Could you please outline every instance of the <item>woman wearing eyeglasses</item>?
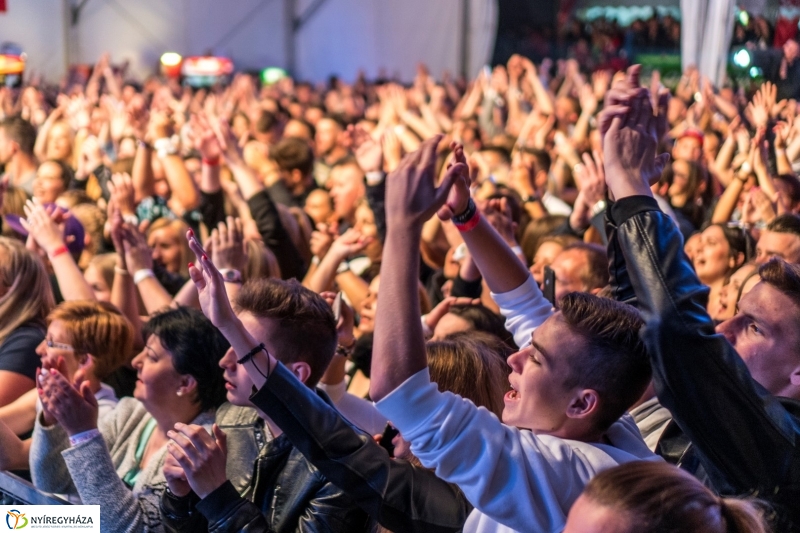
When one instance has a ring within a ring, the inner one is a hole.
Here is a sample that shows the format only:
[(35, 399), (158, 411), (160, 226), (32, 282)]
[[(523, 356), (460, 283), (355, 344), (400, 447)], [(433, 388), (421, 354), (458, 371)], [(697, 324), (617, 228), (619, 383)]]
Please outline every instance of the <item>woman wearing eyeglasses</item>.
[(36, 346), (41, 342), (44, 336), (47, 315), (54, 306), (54, 301), (47, 273), (41, 261), (20, 242), (9, 238), (0, 237), (0, 406), (4, 406), (12, 402), (34, 387), (35, 373), (39, 363), (35, 353)]
[[(34, 351), (40, 358), (42, 368), (62, 373), (69, 382), (86, 381), (97, 399), (100, 417), (113, 408), (117, 402), (113, 389), (102, 382), (127, 360), (132, 351), (133, 337), (132, 327), (124, 316), (111, 304), (92, 301), (70, 301), (57, 306), (48, 316), (48, 326), (45, 338)], [(35, 417), (41, 409), (36, 389), (32, 389), (10, 404), (0, 408), (0, 469), (13, 470), (28, 469), (28, 455), (31, 443), (30, 439), (20, 440), (19, 436), (27, 434), (33, 429)]]
[(100, 516), (104, 532), (163, 532), (159, 510), (161, 496), (167, 486), (163, 471), (168, 439), (166, 435), (177, 424), (197, 424), (210, 430), (216, 408), (225, 401), (226, 392), (219, 361), (229, 348), (227, 341), (200, 311), (179, 307), (152, 315), (144, 328), (145, 348), (132, 360), (138, 376), (132, 398), (124, 397), (106, 416), (98, 417), (98, 399), (85, 382), (76, 387), (59, 373), (42, 371), (38, 386), (43, 409), (57, 421), (51, 425), (42, 415), (36, 419), (30, 457), (32, 479), (38, 489), (57, 493), (77, 493), (83, 504), (100, 505)]

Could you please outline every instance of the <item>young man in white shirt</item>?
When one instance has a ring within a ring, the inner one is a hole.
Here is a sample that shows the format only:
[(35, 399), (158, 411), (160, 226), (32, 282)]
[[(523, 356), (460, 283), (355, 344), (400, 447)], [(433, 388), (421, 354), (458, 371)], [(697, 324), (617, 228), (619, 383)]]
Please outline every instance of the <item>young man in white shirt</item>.
[[(400, 430), (423, 465), (434, 469), (439, 477), (459, 485), (475, 508), (464, 528), (466, 532), (511, 531), (562, 531), (570, 508), (590, 478), (600, 471), (631, 460), (658, 460), (645, 445), (630, 416), (620, 418), (643, 392), (651, 379), (647, 356), (637, 333), (643, 322), (634, 308), (587, 294), (568, 294), (554, 315), (529, 273), (487, 221), (481, 219), (469, 197), (467, 172), (461, 147), (455, 147), (456, 161), (438, 189), (434, 187), (434, 164), (439, 137), (426, 142), (418, 152), (407, 157), (387, 181), (387, 232), (383, 263), (392, 267), (383, 270), (376, 328), (370, 393), (380, 411)], [(429, 379), (415, 288), (418, 276), (420, 231), (423, 223), (438, 210), (441, 217), (454, 219), (507, 320), (507, 326), (522, 349), (509, 358), (511, 391), (506, 394), (503, 421), (457, 396), (439, 392)]]

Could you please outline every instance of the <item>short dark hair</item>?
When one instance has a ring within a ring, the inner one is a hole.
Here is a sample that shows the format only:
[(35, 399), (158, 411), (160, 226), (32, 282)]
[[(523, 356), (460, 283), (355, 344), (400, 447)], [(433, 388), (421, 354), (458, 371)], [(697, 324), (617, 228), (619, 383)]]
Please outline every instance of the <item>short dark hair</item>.
[(505, 323), (502, 317), (483, 305), (457, 305), (451, 307), (448, 312), (466, 321), (470, 326), (472, 331), (479, 331), (494, 335), (509, 346), (516, 347), (513, 340), (513, 336), (505, 329)]
[(587, 261), (587, 267), (585, 271), (581, 273), (581, 280), (587, 290), (591, 290), (604, 287), (608, 284), (609, 280), (608, 259), (607, 251), (600, 245), (590, 243), (578, 242), (564, 247), (564, 252), (571, 250), (579, 250), (583, 252)]
[(652, 373), (648, 356), (639, 332), (644, 322), (637, 310), (630, 305), (585, 293), (573, 292), (562, 297), (559, 311), (570, 329), (586, 340), (586, 346), (570, 358), (571, 375), (564, 384), (565, 388), (583, 387), (595, 390), (601, 397), (600, 410), (597, 421), (598, 429), (605, 430), (625, 413), (642, 395), (650, 382)]
[(309, 175), (313, 172), (314, 158), (313, 153), (308, 143), (300, 139), (294, 138), (284, 138), (271, 149), (271, 156), (281, 170), (290, 172), (295, 170), (299, 170), (303, 176)]
[(547, 151), (541, 149), (529, 147), (523, 147), (521, 150), (522, 153), (531, 155), (536, 159), (536, 163), (539, 168), (536, 170), (542, 170), (546, 172), (549, 172), (552, 163), (552, 159)]
[(27, 155), (32, 156), (34, 152), (34, 147), (36, 139), (36, 131), (33, 125), (28, 121), (17, 115), (6, 118), (0, 122), (0, 128), (4, 129), (8, 137), (19, 145), (21, 151)]
[(216, 408), (226, 400), (226, 393), (222, 371), (218, 363), (230, 347), (227, 340), (200, 310), (184, 307), (155, 313), (143, 327), (143, 334), (145, 341), (152, 335), (157, 336), (162, 345), (171, 355), (173, 367), (180, 375), (192, 375), (197, 382), (198, 402), (203, 411)]
[(793, 174), (781, 174), (773, 177), (773, 181), (779, 181), (787, 186), (789, 199), (792, 204), (800, 203), (800, 180)]
[(511, 156), (508, 149), (501, 145), (495, 144), (491, 144), (483, 147), (480, 151), (492, 152), (498, 155), (504, 163), (511, 163)]
[(800, 237), (800, 216), (792, 214), (785, 214), (777, 217), (770, 222), (765, 230), (778, 233), (788, 233)]
[(800, 265), (787, 262), (779, 258), (773, 258), (764, 264), (758, 269), (758, 273), (762, 281), (771, 285), (787, 296), (800, 308)]
[(284, 364), (302, 361), (310, 365), (311, 373), (306, 382), (307, 386), (314, 387), (325, 372), (335, 352), (338, 339), (335, 320), (331, 308), (320, 295), (304, 287), (295, 279), (286, 281), (266, 278), (251, 279), (243, 285), (235, 299), (235, 308), (237, 312), (247, 311), (257, 317), (279, 320), (281, 325), (270, 339), (278, 352), (273, 355)]
[(64, 191), (68, 190), (71, 183), (74, 177), (74, 172), (72, 168), (61, 160), (50, 159), (45, 162), (52, 163), (56, 165), (60, 168), (61, 172), (61, 179), (64, 189)]
[(271, 112), (266, 110), (262, 110), (256, 122), (255, 127), (255, 131), (259, 133), (267, 133), (275, 127), (278, 123), (277, 117)]

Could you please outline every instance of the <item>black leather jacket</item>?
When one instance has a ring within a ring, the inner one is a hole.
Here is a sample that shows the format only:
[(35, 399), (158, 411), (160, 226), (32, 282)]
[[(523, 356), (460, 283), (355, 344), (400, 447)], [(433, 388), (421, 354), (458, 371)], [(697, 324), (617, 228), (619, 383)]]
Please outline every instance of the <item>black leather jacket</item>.
[[(672, 221), (658, 207), (651, 197), (624, 198), (611, 207), (608, 226), (610, 271), (616, 297), (623, 301), (636, 302), (646, 322), (642, 334), (651, 358), (656, 392), (661, 403), (668, 408), (685, 436), (683, 453), (695, 454), (713, 488), (723, 495), (753, 494), (774, 506), (776, 531), (800, 531), (800, 418), (784, 405), (797, 405), (793, 401), (774, 397), (753, 380), (743, 361), (724, 337), (715, 333), (715, 325), (705, 310), (709, 290), (701, 284), (683, 251), (683, 239)], [(691, 440), (691, 450), (685, 449)]]
[(348, 494), (382, 526), (397, 533), (453, 533), (461, 530), (472, 508), (459, 488), (437, 477), (434, 472), (401, 460), (393, 460), (371, 437), (356, 430), (334, 409), (297, 380), (284, 366), (279, 364), (264, 385), (253, 398), (253, 403), (260, 407), (319, 471)]
[[(241, 497), (232, 482), (228, 481), (201, 501), (193, 493), (181, 499), (165, 491), (161, 504), (161, 514), (166, 531), (194, 533), (205, 531), (213, 533), (243, 532), (250, 533), (288, 533), (292, 532), (313, 533), (365, 533), (371, 529), (371, 522), (366, 513), (357, 506), (352, 498), (326, 479), (291, 443), (285, 434), (264, 444), (253, 468), (252, 479)], [(263, 399), (256, 395), (252, 398), (255, 405), (261, 406)]]

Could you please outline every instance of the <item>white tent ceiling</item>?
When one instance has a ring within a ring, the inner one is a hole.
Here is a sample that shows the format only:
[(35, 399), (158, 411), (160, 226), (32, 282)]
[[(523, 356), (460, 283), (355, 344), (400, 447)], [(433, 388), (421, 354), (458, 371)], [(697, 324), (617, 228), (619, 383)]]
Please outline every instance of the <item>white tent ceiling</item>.
[[(87, 0), (7, 0), (8, 12), (0, 14), (0, 39), (17, 43), (27, 52), (29, 70), (38, 71), (53, 81), (65, 72), (67, 63), (94, 63), (104, 51), (111, 52), (113, 61), (130, 60), (133, 74), (143, 76), (152, 73), (162, 52), (175, 51), (185, 55), (199, 55), (209, 51), (231, 57), (238, 69), (261, 69), (268, 66), (289, 67), (293, 45), (297, 76), (305, 79), (322, 80), (334, 73), (351, 80), (361, 69), (374, 76), (381, 70), (410, 79), (418, 62), (425, 62), (436, 75), (444, 70), (459, 73), (462, 59), (463, 0), (406, 0), (399, 2), (364, 0)], [(470, 0), (467, 72), (475, 73), (490, 59), (496, 30), (497, 0)], [(292, 40), (289, 20), (300, 18), (305, 14), (309, 15)], [(71, 24), (70, 8), (83, 3), (76, 25)]]

